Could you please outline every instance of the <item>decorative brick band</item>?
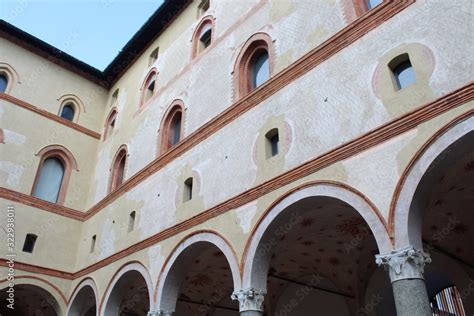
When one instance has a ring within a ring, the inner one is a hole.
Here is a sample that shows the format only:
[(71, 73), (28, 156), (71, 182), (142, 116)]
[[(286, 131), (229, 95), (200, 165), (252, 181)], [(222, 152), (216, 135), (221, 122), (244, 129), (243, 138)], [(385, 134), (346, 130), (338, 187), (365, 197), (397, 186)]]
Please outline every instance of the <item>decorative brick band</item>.
[(36, 208), (44, 210), (53, 213), (76, 220), (80, 221), (84, 221), (85, 213), (54, 203), (49, 202), (29, 195), (12, 190), (6, 188), (0, 187), (0, 197), (11, 201), (16, 202)]
[[(47, 275), (63, 279), (71, 280), (75, 279), (75, 278), (73, 273), (38, 266), (26, 263), (15, 261), (15, 269), (40, 274)], [(6, 259), (0, 258), (0, 266), (7, 267), (8, 267), (8, 262)]]
[(5, 93), (0, 93), (0, 99), (6, 100), (15, 105), (19, 106), (56, 122), (73, 129), (96, 139), (100, 139), (101, 135), (94, 131), (84, 127), (78, 124), (65, 119), (60, 117), (59, 116), (45, 110), (39, 108), (31, 104)]

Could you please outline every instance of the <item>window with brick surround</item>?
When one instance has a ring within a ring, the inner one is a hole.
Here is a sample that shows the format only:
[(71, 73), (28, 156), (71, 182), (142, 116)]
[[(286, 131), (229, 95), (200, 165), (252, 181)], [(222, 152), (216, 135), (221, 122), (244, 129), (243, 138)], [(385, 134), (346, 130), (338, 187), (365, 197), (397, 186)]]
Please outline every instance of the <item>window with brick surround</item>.
[(272, 72), (274, 60), (273, 47), (271, 38), (266, 33), (257, 33), (250, 38), (243, 46), (237, 58), (233, 74), (236, 87), (236, 94), (237, 98), (241, 98), (256, 89), (270, 79)]
[(115, 157), (112, 165), (111, 172), (109, 188), (109, 192), (111, 192), (115, 190), (121, 186), (124, 180), (127, 155), (127, 151), (125, 146), (122, 146), (118, 151)]
[(159, 153), (163, 153), (175, 146), (182, 140), (183, 136), (184, 107), (184, 103), (180, 100), (175, 100), (172, 104), (168, 111), (166, 112), (162, 121), (161, 126), (159, 133)]
[(72, 170), (74, 169), (78, 170), (76, 161), (71, 152), (61, 145), (49, 145), (40, 150), (37, 154), (40, 158), (40, 160), (35, 179), (32, 188), (31, 195), (38, 198), (54, 203), (60, 204), (64, 203), (69, 182)]

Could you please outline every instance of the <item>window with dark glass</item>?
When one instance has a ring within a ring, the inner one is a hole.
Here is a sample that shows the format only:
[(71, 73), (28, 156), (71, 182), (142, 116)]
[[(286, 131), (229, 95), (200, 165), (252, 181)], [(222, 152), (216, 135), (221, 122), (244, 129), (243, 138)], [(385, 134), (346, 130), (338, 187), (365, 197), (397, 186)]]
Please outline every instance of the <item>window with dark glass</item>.
[(25, 252), (32, 253), (34, 249), (37, 238), (37, 235), (33, 234), (27, 234), (25, 239), (22, 251)]
[(8, 84), (8, 79), (6, 75), (0, 73), (0, 92), (2, 92), (2, 93), (6, 91)]
[(93, 235), (91, 240), (90, 253), (93, 253), (95, 249), (96, 239), (96, 235)]
[(55, 157), (51, 157), (46, 159), (43, 163), (39, 172), (39, 177), (36, 183), (33, 195), (34, 196), (47, 201), (55, 203), (57, 202), (61, 188), (65, 168), (61, 160)]
[(159, 47), (155, 48), (157, 49), (154, 49), (150, 55), (149, 60), (148, 66), (150, 67), (151, 66), (155, 63), (158, 58), (159, 52)]
[(74, 106), (70, 104), (67, 104), (63, 106), (61, 113), (61, 117), (66, 119), (70, 121), (73, 121), (75, 113)]
[(193, 182), (193, 178), (188, 178), (184, 183), (183, 197), (183, 201), (185, 202), (191, 200), (192, 198)]
[(272, 157), (278, 155), (279, 151), (279, 136), (278, 129), (274, 129), (270, 130), (265, 136), (266, 142), (266, 155), (267, 159)]
[(409, 58), (408, 54), (402, 54), (390, 62), (389, 66), (393, 74), (394, 79), (397, 90), (403, 89), (416, 82), (416, 77), (414, 69)]
[(256, 53), (251, 62), (251, 67), (250, 72), (251, 78), (251, 88), (252, 90), (258, 87), (268, 80), (270, 75), (269, 62), (269, 57), (267, 51), (261, 51)]
[(181, 112), (177, 112), (173, 118), (171, 125), (171, 146), (173, 146), (179, 143), (181, 136), (181, 125), (182, 117)]
[(134, 230), (136, 214), (136, 211), (132, 211), (129, 215), (128, 230), (128, 232), (130, 232)]

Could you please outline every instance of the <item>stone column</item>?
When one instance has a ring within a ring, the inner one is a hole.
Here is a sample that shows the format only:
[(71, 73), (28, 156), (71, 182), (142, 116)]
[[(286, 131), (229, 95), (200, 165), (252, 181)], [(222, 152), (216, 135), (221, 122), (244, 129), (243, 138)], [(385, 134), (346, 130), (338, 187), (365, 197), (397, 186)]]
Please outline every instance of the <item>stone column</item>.
[(380, 266), (384, 266), (385, 270), (389, 273), (392, 284), (397, 314), (397, 316), (432, 316), (432, 313), (428, 298), (426, 287), (423, 275), (425, 264), (432, 262), (429, 254), (417, 249), (412, 246), (408, 246), (385, 254), (376, 255), (376, 263)]
[(236, 291), (232, 294), (231, 299), (239, 301), (239, 307), (240, 315), (245, 316), (263, 316), (263, 303), (264, 299), (265, 291), (257, 289), (250, 288), (250, 289)]
[(147, 316), (171, 316), (175, 313), (174, 312), (170, 312), (159, 310), (157, 311), (149, 311), (147, 314)]

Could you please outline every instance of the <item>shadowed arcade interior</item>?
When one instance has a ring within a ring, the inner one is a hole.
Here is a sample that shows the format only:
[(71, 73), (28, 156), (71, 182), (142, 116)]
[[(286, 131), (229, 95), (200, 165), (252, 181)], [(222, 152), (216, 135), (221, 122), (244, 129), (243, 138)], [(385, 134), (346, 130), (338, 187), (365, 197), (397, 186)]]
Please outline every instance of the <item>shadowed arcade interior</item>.
[[(424, 251), (430, 253), (433, 262), (425, 268), (425, 276), (428, 293), (434, 312), (447, 312), (453, 315), (471, 315), (474, 311), (474, 292), (469, 288), (474, 289), (474, 253), (471, 248), (474, 236), (474, 131), (466, 135), (452, 144), (434, 160), (418, 185), (412, 204), (410, 212), (413, 212), (413, 222), (408, 223), (414, 234), (421, 224), (415, 221), (421, 213), (422, 215), (421, 233)], [(455, 285), (457, 290), (464, 294), (456, 299), (447, 298), (451, 303), (436, 302), (435, 295), (444, 289)]]
[(205, 316), (239, 316), (238, 303), (231, 300), (231, 296), (234, 289), (233, 280), (231, 269), (224, 253), (216, 246), (208, 242), (198, 242), (191, 245), (182, 252), (177, 258), (171, 267), (165, 281), (163, 293), (164, 309), (169, 310), (175, 310), (174, 316), (200, 315)]
[(111, 292), (106, 305), (104, 315), (107, 316), (137, 316), (146, 315), (150, 309), (149, 296), (147, 284), (141, 273), (135, 270), (131, 270), (122, 275), (115, 285)]
[(376, 268), (374, 256), (378, 252), (376, 242), (367, 224), (355, 209), (343, 201), (330, 197), (309, 197), (294, 203), (283, 211), (266, 230), (256, 255), (256, 260), (268, 261), (267, 288), (264, 304), (265, 315), (310, 315), (317, 309), (323, 315), (350, 315), (359, 308), (364, 296), (365, 289), (368, 279)]
[(69, 310), (68, 316), (95, 316), (97, 307), (96, 304), (96, 300), (94, 291), (91, 286), (83, 286), (74, 298), (74, 299)]
[(28, 284), (17, 284), (14, 288), (14, 311), (12, 314), (12, 310), (7, 308), (7, 296), (8, 298), (7, 288), (1, 290), (0, 297), (2, 304), (0, 304), (0, 315), (31, 315), (54, 316), (61, 316), (60, 306), (54, 297), (47, 291), (37, 286)]

